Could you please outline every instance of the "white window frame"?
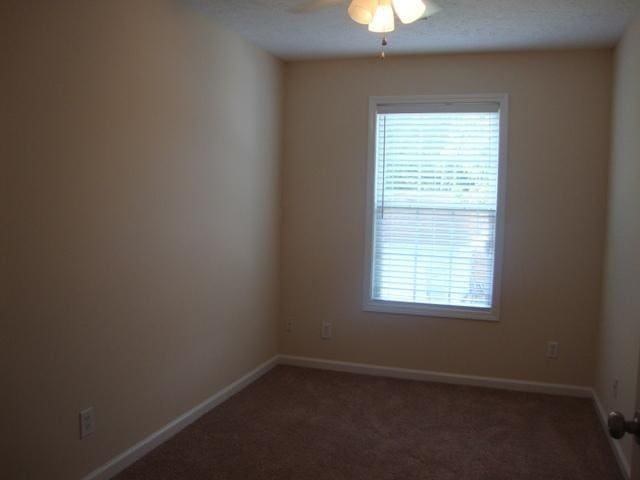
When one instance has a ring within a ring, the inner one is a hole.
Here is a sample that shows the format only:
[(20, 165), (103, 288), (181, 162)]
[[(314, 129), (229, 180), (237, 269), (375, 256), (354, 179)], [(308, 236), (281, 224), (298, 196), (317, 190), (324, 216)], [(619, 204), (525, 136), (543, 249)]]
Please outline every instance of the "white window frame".
[[(472, 94), (470, 95), (433, 95), (411, 96), (369, 96), (368, 149), (367, 168), (366, 228), (364, 256), (363, 311), (399, 314), (491, 321), (499, 321), (504, 242), (504, 223), (506, 200), (506, 187), (508, 140), (508, 94)], [(372, 279), (375, 199), (376, 148), (376, 117), (378, 110), (410, 105), (428, 105), (433, 109), (439, 105), (446, 106), (454, 103), (498, 103), (500, 112), (499, 141), (498, 191), (496, 218), (495, 247), (492, 304), (491, 308), (449, 306), (372, 299)]]

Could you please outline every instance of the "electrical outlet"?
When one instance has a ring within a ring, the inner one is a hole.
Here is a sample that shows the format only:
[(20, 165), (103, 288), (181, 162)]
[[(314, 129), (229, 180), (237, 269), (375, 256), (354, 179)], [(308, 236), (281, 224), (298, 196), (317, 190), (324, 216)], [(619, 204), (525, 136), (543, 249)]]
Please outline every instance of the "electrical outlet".
[(95, 431), (95, 414), (94, 407), (90, 407), (83, 410), (79, 413), (80, 426), (80, 438), (83, 438), (94, 433)]
[(559, 355), (559, 343), (556, 341), (548, 341), (546, 347), (546, 357), (549, 358), (553, 359), (557, 359)]
[(615, 399), (617, 399), (618, 395), (619, 384), (619, 380), (617, 379), (613, 379), (612, 386), (612, 397)]
[(322, 325), (321, 337), (326, 340), (331, 339), (332, 335), (332, 326), (331, 322), (323, 322)]
[(292, 320), (288, 320), (286, 323), (285, 327), (285, 331), (288, 333), (291, 333), (293, 330), (293, 322)]

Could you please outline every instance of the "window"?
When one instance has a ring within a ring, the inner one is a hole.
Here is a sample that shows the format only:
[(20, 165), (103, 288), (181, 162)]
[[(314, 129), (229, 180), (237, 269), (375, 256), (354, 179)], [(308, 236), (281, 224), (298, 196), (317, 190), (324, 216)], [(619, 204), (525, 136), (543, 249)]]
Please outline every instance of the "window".
[(368, 206), (364, 310), (488, 320), (498, 320), (504, 184), (505, 170), (507, 96), (425, 97), (377, 97), (370, 100), (370, 136)]

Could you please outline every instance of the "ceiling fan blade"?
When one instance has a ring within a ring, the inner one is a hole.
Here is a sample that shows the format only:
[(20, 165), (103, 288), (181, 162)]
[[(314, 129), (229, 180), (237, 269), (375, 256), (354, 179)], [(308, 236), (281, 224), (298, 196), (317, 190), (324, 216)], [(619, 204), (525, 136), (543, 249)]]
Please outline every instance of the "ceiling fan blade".
[(432, 0), (424, 0), (424, 3), (426, 7), (426, 9), (424, 13), (422, 18), (425, 19), (440, 12), (442, 9), (437, 3)]
[(321, 9), (328, 8), (344, 3), (345, 0), (308, 0), (303, 3), (299, 5), (293, 7), (289, 9), (289, 13), (299, 14), (303, 14), (312, 13)]

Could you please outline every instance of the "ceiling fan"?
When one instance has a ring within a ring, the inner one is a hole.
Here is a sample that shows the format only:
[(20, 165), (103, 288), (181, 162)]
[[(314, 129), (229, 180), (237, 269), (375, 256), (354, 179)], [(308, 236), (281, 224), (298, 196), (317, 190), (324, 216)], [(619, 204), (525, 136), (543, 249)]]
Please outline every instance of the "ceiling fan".
[[(369, 31), (379, 33), (388, 33), (395, 30), (395, 15), (404, 24), (409, 24), (421, 19), (425, 19), (439, 12), (441, 8), (432, 0), (352, 0), (347, 9), (349, 15), (354, 22), (368, 26)], [(294, 9), (294, 13), (309, 13), (320, 9), (334, 6), (345, 2), (345, 0), (309, 0), (304, 4)]]
[[(368, 31), (383, 34), (380, 58), (385, 59), (385, 48), (388, 44), (386, 34), (395, 30), (395, 16), (397, 16), (403, 24), (409, 24), (421, 19), (425, 19), (439, 12), (441, 8), (432, 0), (351, 0), (347, 11), (352, 20), (359, 24), (368, 25)], [(331, 7), (343, 3), (344, 0), (309, 0), (304, 4), (294, 9), (293, 13), (309, 13), (319, 9)]]

